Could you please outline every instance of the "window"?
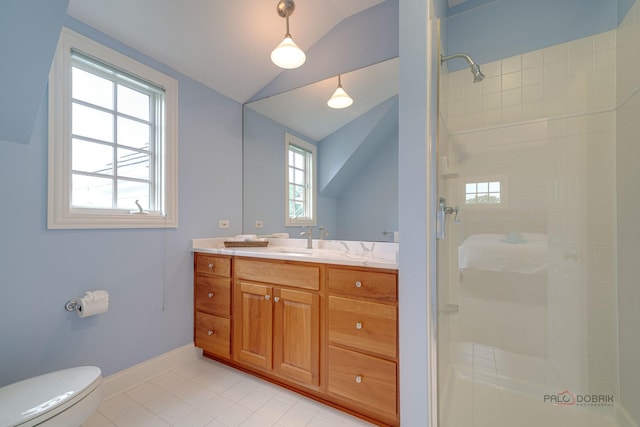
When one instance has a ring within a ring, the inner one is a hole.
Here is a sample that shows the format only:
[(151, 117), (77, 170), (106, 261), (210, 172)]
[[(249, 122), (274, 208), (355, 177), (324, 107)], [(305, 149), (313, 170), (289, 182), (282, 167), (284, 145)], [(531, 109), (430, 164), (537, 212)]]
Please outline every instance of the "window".
[(501, 207), (505, 205), (506, 185), (506, 178), (502, 177), (481, 177), (477, 178), (471, 178), (466, 181), (464, 186), (465, 200), (465, 205), (468, 207)]
[(286, 166), (286, 211), (285, 226), (303, 226), (316, 225), (316, 196), (315, 181), (316, 159), (316, 147), (297, 137), (286, 133), (285, 138)]
[(69, 30), (63, 28), (49, 79), (49, 173), (48, 228), (126, 228), (177, 227), (177, 117), (177, 83), (174, 79)]

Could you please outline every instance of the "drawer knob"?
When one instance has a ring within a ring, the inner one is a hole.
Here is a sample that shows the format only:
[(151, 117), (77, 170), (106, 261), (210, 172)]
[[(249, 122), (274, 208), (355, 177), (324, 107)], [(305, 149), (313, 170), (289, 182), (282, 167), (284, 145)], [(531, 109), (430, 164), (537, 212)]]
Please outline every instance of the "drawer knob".
[(214, 295), (214, 293), (212, 292), (210, 292), (206, 295), (210, 298), (212, 298)]
[(357, 322), (356, 325), (356, 329), (360, 330), (361, 328), (362, 330), (362, 324), (361, 322)]
[(211, 336), (215, 333), (214, 330), (210, 330), (206, 333), (210, 336)]
[(362, 287), (362, 283), (360, 281), (356, 281), (355, 284), (355, 285), (357, 288), (361, 288)]
[(264, 296), (264, 299), (268, 301), (269, 299), (270, 301), (270, 295), (268, 294)]
[(208, 268), (212, 270), (214, 266), (214, 265), (213, 263), (209, 263), (208, 266)]
[(362, 384), (363, 379), (361, 375), (357, 375), (355, 378), (356, 383), (360, 384), (361, 382)]
[(274, 296), (274, 302), (278, 303), (277, 302), (281, 299), (280, 298), (276, 296), (275, 298)]

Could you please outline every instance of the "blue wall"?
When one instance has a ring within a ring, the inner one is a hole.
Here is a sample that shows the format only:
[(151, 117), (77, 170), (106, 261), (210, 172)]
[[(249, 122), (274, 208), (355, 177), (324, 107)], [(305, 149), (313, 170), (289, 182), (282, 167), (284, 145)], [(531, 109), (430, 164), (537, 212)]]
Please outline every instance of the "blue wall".
[(34, 123), (47, 81), (50, 65), (54, 54), (58, 36), (64, 20), (69, 0), (1, 0), (0, 5), (0, 58), (2, 58), (0, 69), (0, 129), (0, 141), (26, 144), (30, 139)]
[[(217, 219), (230, 219), (231, 227), (224, 235), (241, 233), (241, 105), (210, 89), (136, 52), (68, 17), (66, 26), (176, 78), (179, 83), (179, 174), (178, 178), (179, 228), (164, 230), (46, 230), (47, 194), (47, 98), (43, 89), (36, 106), (38, 113), (32, 136), (28, 144), (0, 143), (0, 235), (2, 242), (0, 249), (0, 336), (2, 340), (0, 355), (0, 386), (47, 371), (85, 364), (97, 365), (108, 375), (193, 341), (193, 325), (192, 256), (190, 252), (190, 239), (220, 235)], [(106, 289), (110, 294), (110, 310), (105, 314), (83, 319), (64, 310), (65, 301), (95, 289)], [(26, 84), (31, 83), (32, 76), (25, 74)]]
[[(633, 0), (619, 0), (619, 6), (617, 0), (538, 0), (534, 1), (526, 0), (470, 0), (450, 10), (447, 20), (447, 42), (444, 49), (446, 54), (450, 54), (463, 52), (469, 54), (480, 64), (489, 62), (581, 38), (614, 29), (631, 7)], [(465, 62), (457, 60), (449, 62), (448, 67), (450, 71), (460, 69), (466, 66)]]

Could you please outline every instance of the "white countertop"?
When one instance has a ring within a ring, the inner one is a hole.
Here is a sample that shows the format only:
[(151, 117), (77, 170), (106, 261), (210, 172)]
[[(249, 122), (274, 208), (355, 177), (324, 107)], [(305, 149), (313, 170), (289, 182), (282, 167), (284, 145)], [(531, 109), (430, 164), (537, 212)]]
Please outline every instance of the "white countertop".
[(269, 242), (268, 247), (244, 247), (228, 248), (224, 247), (224, 241), (232, 238), (204, 238), (200, 239), (192, 239), (192, 252), (199, 252), (228, 255), (310, 262), (346, 265), (388, 269), (398, 269), (398, 243), (349, 241), (325, 240), (313, 240), (313, 249), (306, 249), (307, 239), (292, 239), (266, 238)]

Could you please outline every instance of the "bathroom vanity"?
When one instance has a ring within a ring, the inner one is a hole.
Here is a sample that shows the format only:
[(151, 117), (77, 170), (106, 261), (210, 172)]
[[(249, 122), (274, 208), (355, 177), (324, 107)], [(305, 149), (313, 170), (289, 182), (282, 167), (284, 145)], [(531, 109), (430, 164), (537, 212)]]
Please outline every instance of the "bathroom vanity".
[(282, 239), (266, 248), (225, 249), (221, 239), (197, 239), (193, 241), (194, 263), (194, 337), (196, 346), (203, 349), (205, 355), (381, 425), (399, 426), (398, 367), (397, 244), (315, 241), (319, 249), (308, 250), (297, 246), (299, 239)]

